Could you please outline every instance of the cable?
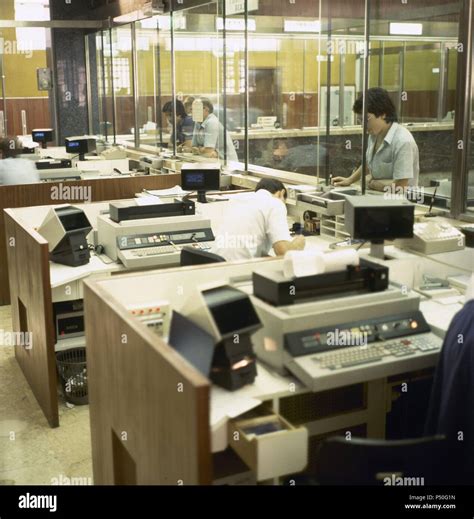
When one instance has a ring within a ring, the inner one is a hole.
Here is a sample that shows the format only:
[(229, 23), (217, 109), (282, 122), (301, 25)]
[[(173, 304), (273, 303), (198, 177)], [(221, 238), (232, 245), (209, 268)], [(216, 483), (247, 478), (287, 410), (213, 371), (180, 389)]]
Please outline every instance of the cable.
[(364, 240), (359, 246), (357, 249), (358, 252), (367, 242), (367, 240)]

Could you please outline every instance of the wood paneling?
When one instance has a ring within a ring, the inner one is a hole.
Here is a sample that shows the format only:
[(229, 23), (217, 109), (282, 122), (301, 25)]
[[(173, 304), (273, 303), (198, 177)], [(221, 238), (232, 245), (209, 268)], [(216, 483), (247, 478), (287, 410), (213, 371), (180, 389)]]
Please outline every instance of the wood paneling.
[(86, 281), (84, 285), (85, 320), (94, 484), (104, 485), (125, 484), (151, 485), (155, 484), (178, 485), (210, 484), (212, 480), (209, 416), (210, 383), (171, 348), (123, 310), (97, 283)]
[(27, 133), (30, 134), (33, 129), (40, 128), (52, 128), (49, 107), (49, 99), (46, 97), (37, 98), (21, 98), (17, 99), (7, 98), (6, 103), (8, 122), (8, 126), (7, 130), (9, 135), (23, 135), (23, 131), (21, 115), (22, 110), (26, 110)]
[[(10, 303), (6, 246), (6, 240), (9, 236), (5, 234), (4, 217), (4, 209), (9, 208), (59, 204), (65, 203), (61, 200), (55, 200), (51, 199), (52, 188), (57, 187), (62, 183), (41, 183), (39, 184), (13, 185), (0, 186), (0, 305), (5, 305)], [(114, 200), (133, 197), (136, 193), (146, 189), (165, 189), (180, 184), (180, 175), (161, 175), (159, 176), (146, 176), (111, 179), (88, 180), (63, 183), (69, 187), (91, 187), (91, 197), (93, 202), (108, 200)], [(67, 203), (82, 203), (82, 200), (68, 200)]]
[(51, 295), (48, 243), (36, 232), (25, 229), (20, 221), (15, 218), (12, 211), (6, 210), (5, 215), (5, 223), (8, 240), (7, 252), (11, 275), (10, 283), (13, 332), (29, 332), (32, 337), (32, 347), (28, 349), (20, 345), (15, 346), (15, 356), (50, 426), (55, 427), (59, 426), (56, 369), (54, 346), (53, 313)]

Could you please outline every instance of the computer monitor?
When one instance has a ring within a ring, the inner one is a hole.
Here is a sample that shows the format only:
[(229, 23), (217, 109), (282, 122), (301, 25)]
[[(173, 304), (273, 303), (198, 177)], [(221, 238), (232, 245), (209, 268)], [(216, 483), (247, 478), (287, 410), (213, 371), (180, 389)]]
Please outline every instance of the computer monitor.
[(383, 244), (385, 240), (392, 240), (400, 238), (412, 238), (413, 236), (415, 206), (405, 200), (389, 200), (382, 196), (364, 195), (347, 197), (345, 204), (345, 228), (352, 238), (370, 241), (372, 245), (371, 254), (377, 257), (383, 256)]
[(34, 129), (36, 130), (32, 130), (32, 140), (35, 142), (40, 143), (43, 149), (47, 149), (47, 143), (49, 142), (53, 142), (54, 140), (54, 130), (52, 129)]
[(173, 311), (168, 344), (177, 351), (192, 365), (205, 376), (209, 378), (214, 353), (215, 341), (213, 337), (192, 321), (177, 311)]
[(50, 254), (50, 260), (54, 262), (74, 267), (85, 265), (90, 261), (90, 253), (87, 239), (87, 235), (92, 231), (92, 227), (84, 211), (73, 206), (64, 206), (60, 207), (51, 208), (43, 222), (38, 229), (38, 233), (48, 241), (48, 246)]
[(188, 266), (206, 264), (218, 263), (227, 261), (223, 257), (213, 253), (190, 246), (184, 246), (181, 251), (180, 262), (180, 266)]
[(96, 139), (91, 137), (70, 137), (65, 139), (66, 152), (72, 154), (78, 155), (80, 161), (84, 161), (86, 154), (94, 152), (96, 149)]
[(252, 331), (252, 332), (261, 327), (261, 322), (247, 293), (227, 285), (203, 291), (202, 295), (212, 318), (219, 335), (224, 338), (231, 336), (237, 333), (241, 334)]
[(201, 169), (181, 169), (181, 186), (184, 191), (198, 191), (198, 202), (203, 203), (207, 203), (206, 194), (207, 191), (220, 191), (220, 169)]

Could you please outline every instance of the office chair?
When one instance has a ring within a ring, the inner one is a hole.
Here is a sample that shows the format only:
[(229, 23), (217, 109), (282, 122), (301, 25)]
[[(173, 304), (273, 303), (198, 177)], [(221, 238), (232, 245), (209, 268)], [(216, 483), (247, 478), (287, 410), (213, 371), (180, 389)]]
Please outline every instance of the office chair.
[(313, 483), (325, 485), (401, 485), (400, 481), (395, 478), (407, 478), (404, 484), (409, 485), (419, 484), (432, 485), (453, 483), (452, 477), (454, 468), (448, 460), (453, 452), (453, 445), (448, 450), (448, 443), (444, 436), (436, 436), (405, 440), (388, 441), (359, 438), (348, 440), (344, 437), (336, 436), (323, 441), (319, 449)]
[(206, 264), (225, 262), (226, 260), (222, 257), (216, 254), (212, 253), (189, 246), (187, 247), (183, 247), (181, 251), (180, 262), (180, 266), (186, 266)]

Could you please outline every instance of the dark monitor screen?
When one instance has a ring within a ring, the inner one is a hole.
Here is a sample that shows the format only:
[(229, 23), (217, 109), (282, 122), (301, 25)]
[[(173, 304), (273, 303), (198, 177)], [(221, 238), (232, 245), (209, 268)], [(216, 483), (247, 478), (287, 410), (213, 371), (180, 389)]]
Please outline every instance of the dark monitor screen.
[(64, 208), (56, 209), (56, 212), (66, 232), (79, 230), (91, 228), (91, 225), (86, 215), (82, 210), (72, 207), (70, 208)]
[(181, 171), (181, 175), (182, 189), (186, 191), (211, 191), (220, 189), (220, 171), (217, 169), (194, 169), (186, 170), (187, 169)]
[(220, 333), (223, 337), (227, 335), (251, 328), (254, 328), (260, 325), (260, 320), (248, 295), (237, 289), (227, 286), (209, 290), (203, 292), (203, 296), (218, 329)]
[(43, 143), (44, 142), (49, 142), (53, 141), (53, 131), (51, 130), (33, 130), (32, 133), (32, 140), (35, 142)]
[(96, 148), (96, 141), (92, 138), (66, 138), (65, 143), (66, 153), (85, 154), (93, 152)]
[(213, 337), (193, 322), (178, 312), (173, 311), (169, 339), (169, 344), (177, 351), (192, 365), (205, 376), (208, 377), (210, 373), (213, 356), (214, 355), (215, 341)]
[(407, 205), (406, 207), (397, 207), (396, 209), (386, 208), (361, 208), (357, 210), (354, 225), (354, 232), (352, 237), (355, 239), (374, 240), (388, 240), (400, 238), (409, 238), (413, 237), (414, 212), (414, 206)]

